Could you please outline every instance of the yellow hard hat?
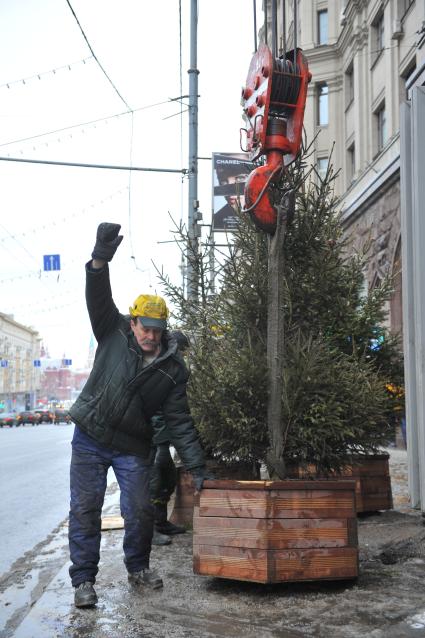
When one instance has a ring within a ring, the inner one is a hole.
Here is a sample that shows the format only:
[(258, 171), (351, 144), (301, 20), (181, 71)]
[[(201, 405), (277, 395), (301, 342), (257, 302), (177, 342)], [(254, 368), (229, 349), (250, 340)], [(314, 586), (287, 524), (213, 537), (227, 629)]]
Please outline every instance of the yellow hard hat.
[(167, 324), (168, 310), (164, 299), (160, 296), (145, 294), (143, 294), (138, 296), (133, 305), (129, 310), (131, 317), (135, 318), (139, 318), (144, 328), (150, 328), (167, 329)]

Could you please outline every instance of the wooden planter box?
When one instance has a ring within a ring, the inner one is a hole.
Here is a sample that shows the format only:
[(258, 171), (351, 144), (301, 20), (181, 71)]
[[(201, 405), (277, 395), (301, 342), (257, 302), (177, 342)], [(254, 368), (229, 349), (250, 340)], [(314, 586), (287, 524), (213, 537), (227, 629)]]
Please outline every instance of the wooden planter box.
[[(356, 511), (359, 513), (372, 512), (380, 510), (388, 510), (393, 508), (393, 504), (390, 473), (389, 470), (389, 454), (363, 456), (356, 457), (352, 465), (348, 466), (338, 473), (334, 475), (336, 477), (347, 478), (355, 480), (356, 486)], [(317, 476), (314, 466), (310, 466), (305, 469), (295, 467), (291, 468), (289, 475), (292, 478), (305, 478)]]
[[(189, 527), (193, 527), (194, 497), (194, 485), (192, 475), (182, 467), (177, 467), (177, 475), (176, 488), (172, 505), (172, 509), (169, 520), (175, 524)], [(211, 460), (207, 460), (207, 468), (216, 479), (230, 479), (243, 480), (248, 478), (252, 479), (254, 470), (253, 465), (243, 464), (236, 464), (232, 466), (220, 464)], [(259, 475), (259, 466), (257, 470)]]
[(358, 556), (357, 523), (355, 504), (355, 482), (350, 480), (336, 480), (236, 481), (205, 481), (204, 488), (196, 498), (194, 513), (193, 567), (196, 574), (263, 583), (271, 583), (316, 580), (350, 579), (358, 577)]
[(192, 476), (189, 472), (185, 471), (183, 467), (177, 467), (177, 481), (172, 509), (169, 519), (174, 524), (191, 528), (193, 524), (194, 500), (194, 485)]

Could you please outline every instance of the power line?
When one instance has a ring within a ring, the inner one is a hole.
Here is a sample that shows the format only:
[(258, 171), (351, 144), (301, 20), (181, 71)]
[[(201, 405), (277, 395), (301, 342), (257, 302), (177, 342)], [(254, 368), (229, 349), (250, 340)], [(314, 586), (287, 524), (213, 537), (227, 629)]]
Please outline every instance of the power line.
[(95, 54), (82, 27), (76, 15), (74, 10), (71, 5), (69, 0), (66, 0), (67, 3), (77, 23), (82, 34), (93, 57), (118, 96), (125, 105), (130, 113), (132, 110), (126, 101), (122, 96), (113, 82), (105, 70)]

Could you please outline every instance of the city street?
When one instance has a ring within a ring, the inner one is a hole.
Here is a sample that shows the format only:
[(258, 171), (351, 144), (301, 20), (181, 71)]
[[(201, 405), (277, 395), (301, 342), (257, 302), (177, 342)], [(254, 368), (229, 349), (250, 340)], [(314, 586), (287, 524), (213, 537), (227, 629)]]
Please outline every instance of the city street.
[[(122, 528), (103, 532), (100, 567), (97, 582), (99, 602), (94, 609), (76, 609), (73, 604), (73, 593), (68, 573), (67, 532), (66, 521), (56, 532), (14, 564), (12, 571), (0, 578), (0, 638), (7, 638), (151, 638), (259, 638), (404, 638), (425, 638), (425, 612), (423, 598), (424, 530), (419, 511), (412, 510), (408, 505), (406, 451), (391, 449), (390, 467), (395, 509), (358, 518), (360, 568), (358, 580), (352, 581), (282, 583), (270, 585), (199, 576), (192, 571), (192, 536), (189, 532), (173, 539), (171, 546), (153, 548), (152, 565), (164, 578), (164, 590), (138, 592), (129, 587), (122, 559)], [(108, 490), (106, 515), (119, 513), (118, 493), (115, 482)]]
[[(67, 523), (69, 507), (69, 466), (71, 451), (71, 442), (74, 425), (61, 425), (43, 424), (38, 426), (27, 426), (0, 429), (0, 470), (1, 492), (0, 529), (2, 544), (0, 556), (0, 637), (15, 635), (16, 628), (58, 572), (68, 561)], [(112, 470), (107, 477), (109, 486), (105, 503), (105, 510), (116, 500), (116, 489), (115, 476)]]
[(10, 569), (13, 562), (45, 538), (67, 517), (69, 509), (69, 465), (71, 450), (70, 443), (73, 431), (73, 425), (64, 425), (42, 424), (38, 426), (22, 426), (18, 428), (1, 428), (0, 433), (0, 470), (1, 502), (0, 533), (2, 541), (2, 549), (0, 557), (0, 576)]

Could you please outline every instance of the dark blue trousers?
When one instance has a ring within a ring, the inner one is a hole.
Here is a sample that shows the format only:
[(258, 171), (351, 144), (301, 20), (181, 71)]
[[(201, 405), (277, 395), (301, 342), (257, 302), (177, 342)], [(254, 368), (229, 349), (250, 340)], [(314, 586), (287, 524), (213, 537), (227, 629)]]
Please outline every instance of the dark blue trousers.
[(149, 561), (153, 531), (153, 506), (151, 505), (149, 487), (151, 465), (138, 456), (124, 454), (99, 444), (76, 427), (72, 443), (72, 455), (70, 473), (71, 496), (69, 522), (69, 536), (70, 556), (72, 564), (69, 571), (74, 588), (86, 580), (94, 584), (98, 570), (101, 536), (101, 514), (107, 483), (107, 471), (112, 466), (120, 488), (120, 504), (121, 514), (124, 520), (124, 538), (123, 542), (124, 560), (128, 572), (136, 572), (149, 567)]

